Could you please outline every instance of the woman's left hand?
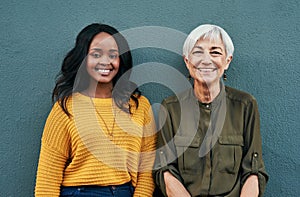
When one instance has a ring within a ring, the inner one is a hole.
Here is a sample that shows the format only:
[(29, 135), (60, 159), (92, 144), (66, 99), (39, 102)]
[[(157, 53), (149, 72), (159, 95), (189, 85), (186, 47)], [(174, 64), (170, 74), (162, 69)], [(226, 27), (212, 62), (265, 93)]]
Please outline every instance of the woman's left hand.
[(259, 193), (259, 189), (258, 176), (256, 175), (250, 175), (247, 179), (244, 185), (243, 185), (240, 197), (258, 197)]

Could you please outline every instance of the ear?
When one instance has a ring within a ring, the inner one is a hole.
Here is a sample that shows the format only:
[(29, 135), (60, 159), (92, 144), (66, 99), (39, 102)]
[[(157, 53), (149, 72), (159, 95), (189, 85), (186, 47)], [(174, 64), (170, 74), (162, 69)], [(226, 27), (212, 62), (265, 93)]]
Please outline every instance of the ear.
[(226, 71), (228, 69), (231, 62), (233, 58), (232, 54), (231, 56), (227, 57), (226, 60), (226, 64), (224, 68)]
[(183, 59), (187, 68), (188, 70), (189, 68), (189, 61), (187, 57), (185, 56), (183, 56)]
[(183, 54), (183, 59), (186, 65), (188, 62), (188, 58), (184, 55)]

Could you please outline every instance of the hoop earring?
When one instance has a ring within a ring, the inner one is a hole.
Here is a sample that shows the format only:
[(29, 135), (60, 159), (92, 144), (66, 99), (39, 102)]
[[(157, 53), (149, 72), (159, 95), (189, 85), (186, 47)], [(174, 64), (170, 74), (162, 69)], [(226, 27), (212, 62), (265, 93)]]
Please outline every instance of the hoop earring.
[(225, 69), (223, 75), (223, 80), (226, 81), (227, 80), (227, 76), (226, 71)]

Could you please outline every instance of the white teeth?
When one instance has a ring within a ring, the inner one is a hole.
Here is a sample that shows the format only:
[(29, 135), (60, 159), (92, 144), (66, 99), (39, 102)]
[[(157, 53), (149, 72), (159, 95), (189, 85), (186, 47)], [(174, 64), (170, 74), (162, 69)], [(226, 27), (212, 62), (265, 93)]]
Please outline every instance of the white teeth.
[(201, 72), (212, 72), (218, 69), (216, 68), (195, 68)]
[(98, 69), (96, 68), (95, 70), (100, 73), (109, 73), (110, 71), (111, 70), (105, 69)]

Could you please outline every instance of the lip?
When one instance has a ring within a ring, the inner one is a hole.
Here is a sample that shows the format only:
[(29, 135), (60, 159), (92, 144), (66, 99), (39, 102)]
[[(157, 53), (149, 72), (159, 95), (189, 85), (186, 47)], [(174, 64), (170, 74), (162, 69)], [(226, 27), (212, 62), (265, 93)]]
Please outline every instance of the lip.
[(96, 67), (94, 70), (98, 73), (102, 74), (103, 75), (107, 75), (114, 69), (110, 69), (98, 68)]
[(215, 67), (193, 67), (196, 69), (201, 72), (207, 73), (216, 71), (218, 69)]

